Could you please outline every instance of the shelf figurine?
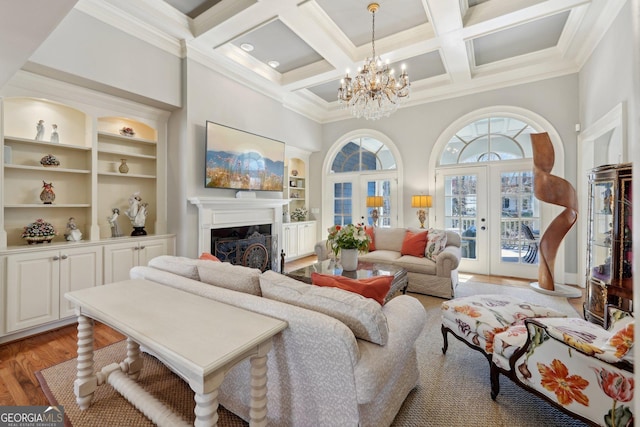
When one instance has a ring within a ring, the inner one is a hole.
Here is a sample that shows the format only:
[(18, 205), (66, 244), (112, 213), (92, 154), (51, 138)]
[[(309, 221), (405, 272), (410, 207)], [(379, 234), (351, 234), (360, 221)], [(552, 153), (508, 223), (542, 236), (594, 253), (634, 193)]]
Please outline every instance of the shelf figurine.
[(68, 221), (66, 231), (64, 235), (67, 241), (78, 241), (82, 240), (82, 232), (78, 228), (74, 217), (70, 217)]
[(57, 129), (58, 128), (57, 124), (53, 124), (52, 127), (53, 128), (52, 131), (50, 139), (51, 144), (52, 143), (59, 143), (59, 135)]
[(111, 232), (111, 237), (120, 237), (123, 235), (120, 231), (117, 219), (121, 211), (117, 208), (112, 208), (112, 215), (107, 217), (109, 224), (110, 222)]
[(135, 192), (130, 196), (129, 201), (129, 209), (125, 213), (131, 221), (132, 225), (134, 229), (131, 235), (136, 236), (146, 235), (147, 233), (144, 229), (148, 207), (148, 203), (142, 201), (139, 192)]
[(37, 133), (35, 137), (35, 140), (38, 141), (42, 141), (44, 136), (44, 120), (39, 120), (36, 126), (37, 126)]
[(43, 189), (41, 193), (40, 192), (40, 197), (41, 201), (45, 204), (52, 204), (55, 199), (55, 194), (53, 190), (53, 184), (51, 183), (46, 183), (43, 179)]

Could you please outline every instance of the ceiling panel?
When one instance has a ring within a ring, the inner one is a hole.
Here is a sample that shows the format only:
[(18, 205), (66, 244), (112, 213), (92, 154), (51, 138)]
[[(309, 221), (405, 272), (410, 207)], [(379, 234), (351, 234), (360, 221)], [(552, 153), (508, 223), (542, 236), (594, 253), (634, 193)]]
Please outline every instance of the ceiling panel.
[(538, 51), (556, 46), (569, 16), (569, 11), (561, 13), (517, 26), (493, 33), (473, 40), (474, 61), (477, 66), (482, 65)]
[(283, 23), (279, 20), (275, 20), (248, 33), (243, 35), (232, 41), (235, 46), (240, 47), (242, 44), (247, 43), (253, 46), (254, 50), (248, 53), (255, 58), (266, 64), (270, 61), (277, 61), (280, 65), (276, 68), (281, 74), (321, 60), (322, 57)]

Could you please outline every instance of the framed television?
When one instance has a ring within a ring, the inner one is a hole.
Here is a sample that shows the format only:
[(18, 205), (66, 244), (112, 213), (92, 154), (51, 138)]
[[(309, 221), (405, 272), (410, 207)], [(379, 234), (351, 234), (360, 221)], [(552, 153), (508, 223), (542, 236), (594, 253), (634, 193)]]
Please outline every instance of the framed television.
[(250, 133), (209, 121), (206, 121), (205, 187), (255, 191), (283, 191), (284, 175), (285, 145), (283, 142)]

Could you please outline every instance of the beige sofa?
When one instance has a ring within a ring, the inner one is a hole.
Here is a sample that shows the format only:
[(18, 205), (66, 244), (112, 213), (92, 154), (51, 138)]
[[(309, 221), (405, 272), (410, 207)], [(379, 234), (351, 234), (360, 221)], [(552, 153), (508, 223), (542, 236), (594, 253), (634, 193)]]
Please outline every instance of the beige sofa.
[[(371, 299), (339, 289), (308, 285), (272, 271), (262, 273), (258, 270), (222, 263), (167, 256), (151, 259), (148, 266), (133, 267), (129, 276), (156, 282), (160, 286), (168, 286), (286, 321), (289, 327), (274, 338), (273, 347), (268, 355), (268, 424), (275, 426), (384, 426), (390, 425), (408, 394), (417, 384), (419, 377), (415, 343), (425, 325), (426, 317), (424, 308), (418, 300), (408, 295), (399, 295), (383, 306)], [(219, 391), (219, 403), (245, 420), (249, 420), (251, 381), (247, 360), (228, 371)], [(336, 304), (346, 311), (347, 318), (338, 320), (338, 314), (330, 312)], [(363, 331), (358, 328), (370, 318), (375, 320), (366, 325), (369, 336), (361, 338)], [(301, 307), (306, 303), (318, 303), (323, 306), (313, 310)], [(289, 303), (281, 302), (288, 298), (296, 301)], [(324, 305), (328, 299), (332, 304), (328, 307)], [(383, 345), (372, 342), (382, 340)]]
[[(437, 255), (435, 262), (425, 257), (419, 257), (401, 254), (402, 245), (407, 228), (374, 228), (375, 251), (359, 255), (359, 260), (392, 264), (406, 269), (408, 274), (408, 291), (444, 298), (452, 298), (454, 289), (458, 282), (458, 273), (457, 269), (461, 258), (461, 237), (457, 232), (446, 231), (447, 239), (445, 249)], [(325, 239), (315, 245), (315, 250), (318, 260), (326, 260), (329, 255)], [(409, 228), (410, 232), (425, 231)]]

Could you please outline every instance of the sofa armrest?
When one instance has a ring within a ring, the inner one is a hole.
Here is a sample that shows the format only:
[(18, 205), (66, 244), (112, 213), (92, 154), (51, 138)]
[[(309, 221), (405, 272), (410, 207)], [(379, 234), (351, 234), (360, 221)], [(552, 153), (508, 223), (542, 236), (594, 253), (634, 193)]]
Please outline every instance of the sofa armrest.
[(329, 258), (329, 251), (327, 247), (327, 240), (325, 239), (315, 244), (314, 250), (317, 256), (317, 261), (321, 261), (325, 260)]
[(450, 278), (453, 271), (457, 269), (459, 265), (461, 257), (461, 251), (460, 247), (454, 246), (448, 246), (436, 256), (436, 275), (440, 277), (445, 277)]

